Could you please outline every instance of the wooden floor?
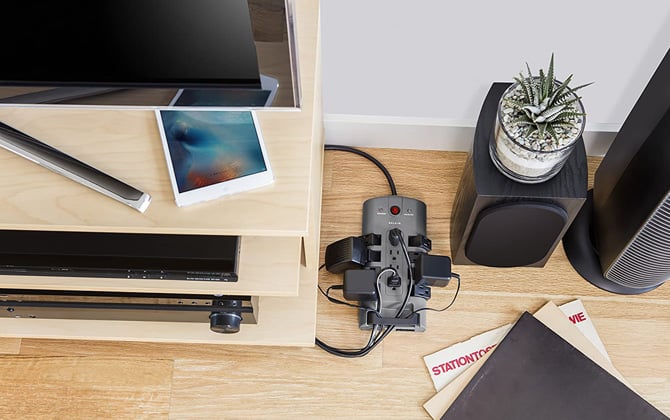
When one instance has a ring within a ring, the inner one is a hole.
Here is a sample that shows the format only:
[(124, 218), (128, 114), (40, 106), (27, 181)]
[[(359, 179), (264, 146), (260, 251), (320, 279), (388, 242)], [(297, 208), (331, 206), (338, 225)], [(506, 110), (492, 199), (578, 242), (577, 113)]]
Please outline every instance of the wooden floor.
[[(619, 296), (602, 292), (581, 279), (569, 266), (561, 246), (543, 269), (498, 269), (470, 266), (454, 266), (454, 270), (462, 275), (462, 289), (454, 307), (443, 313), (428, 313), (426, 333), (395, 332), (365, 358), (345, 359), (332, 356), (317, 348), (243, 347), (232, 346), (91, 342), (0, 338), (0, 418), (215, 418), (219, 419), (278, 418), (384, 418), (415, 419), (428, 418), (421, 405), (434, 394), (433, 385), (421, 357), (515, 319), (525, 310), (534, 311), (550, 299), (558, 304), (581, 297), (616, 367), (642, 395), (666, 414), (670, 414), (670, 284), (641, 296)], [(420, 199), (428, 204), (428, 235), (433, 241), (433, 254), (449, 255), (449, 226), (452, 201), (465, 159), (465, 153), (447, 152), (367, 149), (386, 165), (395, 179), (399, 194)], [(371, 162), (349, 153), (328, 151), (325, 160), (321, 248), (338, 239), (360, 234), (362, 201), (389, 193), (385, 179)], [(355, 310), (319, 300), (317, 337), (339, 347), (361, 347), (369, 334), (358, 330)], [(453, 284), (446, 288), (434, 288), (429, 307), (440, 307), (449, 302), (453, 294)], [(325, 286), (342, 282), (341, 277), (323, 272), (320, 281)]]

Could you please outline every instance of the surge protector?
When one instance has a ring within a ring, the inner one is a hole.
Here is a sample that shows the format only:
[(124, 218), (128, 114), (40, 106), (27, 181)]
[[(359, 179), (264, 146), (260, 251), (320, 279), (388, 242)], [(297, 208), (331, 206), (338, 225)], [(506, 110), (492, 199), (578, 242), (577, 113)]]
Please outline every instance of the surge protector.
[[(368, 238), (368, 248), (376, 255), (380, 256), (379, 260), (368, 261), (367, 267), (374, 269), (377, 274), (382, 273), (377, 282), (378, 291), (381, 299), (381, 315), (385, 318), (408, 318), (406, 323), (397, 323), (395, 329), (421, 332), (425, 330), (425, 310), (413, 315), (413, 311), (426, 307), (426, 297), (415, 296), (415, 283), (413, 267), (417, 254), (430, 252), (430, 245), (426, 238), (426, 205), (422, 201), (402, 196), (392, 195), (370, 199), (364, 202), (362, 230), (364, 238)], [(359, 325), (361, 329), (370, 329), (376, 324), (374, 312), (359, 309)], [(377, 300), (361, 302), (362, 306), (377, 310)], [(402, 243), (393, 233), (396, 228), (402, 233)], [(385, 270), (390, 267), (395, 269), (400, 277), (394, 276), (393, 270)], [(400, 311), (406, 299), (405, 307)]]

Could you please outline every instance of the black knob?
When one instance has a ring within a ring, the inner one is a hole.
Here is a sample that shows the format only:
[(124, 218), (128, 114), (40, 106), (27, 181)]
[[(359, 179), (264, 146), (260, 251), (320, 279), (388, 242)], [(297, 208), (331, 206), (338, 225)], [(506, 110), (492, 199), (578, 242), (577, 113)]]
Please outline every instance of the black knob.
[(219, 333), (223, 333), (227, 334), (239, 332), (240, 328), (240, 324), (242, 320), (242, 315), (238, 312), (212, 312), (210, 315), (210, 329), (215, 332)]

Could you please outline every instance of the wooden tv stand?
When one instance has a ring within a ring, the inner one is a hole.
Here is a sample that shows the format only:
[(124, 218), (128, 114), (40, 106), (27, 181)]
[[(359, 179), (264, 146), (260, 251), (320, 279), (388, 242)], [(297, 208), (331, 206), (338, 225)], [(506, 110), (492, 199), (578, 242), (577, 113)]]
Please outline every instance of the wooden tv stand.
[(258, 118), (275, 177), (272, 186), (184, 208), (175, 206), (154, 112), (150, 110), (133, 110), (74, 108), (0, 108), (1, 121), (151, 194), (152, 203), (144, 214), (4, 150), (0, 150), (0, 229), (53, 230), (123, 232), (241, 235), (239, 281), (234, 283), (22, 276), (0, 276), (0, 289), (23, 289), (241, 295), (253, 295), (257, 324), (244, 324), (237, 334), (218, 334), (210, 331), (208, 324), (161, 322), (0, 318), (0, 337), (18, 337), (310, 346), (314, 344), (316, 313), (323, 147), (319, 57), (318, 1), (296, 0), (295, 9), (301, 96), (301, 110), (258, 111)]

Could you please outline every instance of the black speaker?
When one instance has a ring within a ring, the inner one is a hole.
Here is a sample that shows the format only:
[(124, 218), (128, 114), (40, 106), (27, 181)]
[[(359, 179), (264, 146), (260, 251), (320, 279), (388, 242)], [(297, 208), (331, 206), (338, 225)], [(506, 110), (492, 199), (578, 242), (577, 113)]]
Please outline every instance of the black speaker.
[(670, 50), (668, 50), (629, 114), (597, 170), (589, 200), (563, 239), (566, 254), (573, 266), (586, 280), (607, 291), (623, 294), (638, 294), (650, 291), (670, 279)]
[(578, 139), (577, 144), (565, 165), (557, 175), (547, 181), (537, 184), (525, 184), (514, 181), (501, 174), (492, 162), (489, 152), (489, 143), (493, 135), (498, 102), (509, 83), (494, 83), (485, 98), (476, 127), (472, 149), (467, 159), (456, 196), (452, 213), (450, 238), (453, 264), (476, 264), (495, 267), (527, 266), (538, 267), (544, 266), (556, 246), (586, 200), (587, 194), (587, 166), (583, 139)]

